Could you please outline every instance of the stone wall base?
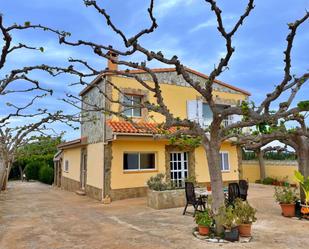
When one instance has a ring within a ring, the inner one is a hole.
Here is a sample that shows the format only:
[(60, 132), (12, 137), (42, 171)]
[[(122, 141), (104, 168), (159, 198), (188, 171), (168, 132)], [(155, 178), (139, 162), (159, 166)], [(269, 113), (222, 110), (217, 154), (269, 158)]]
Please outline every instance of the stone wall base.
[[(71, 192), (75, 192), (80, 190), (80, 182), (69, 178), (65, 177), (62, 176), (61, 183), (61, 189), (66, 190)], [(97, 188), (89, 185), (86, 185), (86, 189), (85, 191), (87, 196), (94, 199), (99, 200), (103, 199), (102, 198), (102, 189)]]
[(180, 207), (184, 207), (186, 202), (185, 194), (185, 190), (183, 189), (176, 189), (178, 190), (174, 190), (158, 191), (148, 190), (147, 197), (147, 205), (152, 208), (157, 209), (164, 209)]
[(80, 182), (63, 176), (61, 178), (61, 189), (63, 189), (69, 191), (74, 192), (78, 190), (80, 190)]
[(146, 187), (137, 187), (135, 188), (114, 189), (111, 189), (110, 194), (111, 199), (112, 201), (125, 199), (132, 198), (144, 197), (147, 196), (147, 192), (148, 188)]
[(102, 201), (102, 189), (97, 188), (89, 185), (86, 185), (86, 195), (92, 198), (100, 201), (101, 199)]

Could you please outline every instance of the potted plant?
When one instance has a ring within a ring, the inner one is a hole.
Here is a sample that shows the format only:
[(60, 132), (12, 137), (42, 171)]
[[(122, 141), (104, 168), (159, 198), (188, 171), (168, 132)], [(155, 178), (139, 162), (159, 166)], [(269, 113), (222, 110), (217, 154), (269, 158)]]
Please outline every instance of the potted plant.
[(300, 185), (302, 189), (305, 196), (305, 203), (303, 204), (301, 204), (301, 212), (304, 217), (307, 218), (309, 217), (309, 177), (305, 178), (299, 171), (295, 171), (294, 175), (297, 182), (299, 182)]
[(218, 219), (219, 223), (223, 225), (224, 229), (224, 239), (232, 242), (240, 240), (239, 239), (239, 229), (238, 231), (239, 220), (237, 216), (233, 207), (234, 206), (230, 206), (226, 207), (221, 207), (219, 211), (219, 214)]
[(280, 205), (282, 210), (282, 215), (286, 217), (294, 217), (295, 215), (295, 201), (297, 200), (297, 196), (294, 188), (281, 186), (283, 187), (275, 187), (275, 198), (277, 202), (279, 202)]
[(213, 222), (213, 220), (210, 215), (208, 211), (207, 210), (205, 211), (200, 211), (196, 212), (195, 217), (195, 221), (198, 226), (198, 228), (199, 234), (204, 235), (208, 235), (209, 233), (209, 229)]
[(249, 201), (243, 201), (239, 198), (235, 200), (234, 205), (235, 213), (237, 216), (239, 220), (239, 230), (240, 236), (246, 237), (250, 237), (251, 235), (251, 229), (252, 223), (256, 221), (257, 220), (255, 216), (256, 212), (256, 209), (253, 208), (248, 202)]

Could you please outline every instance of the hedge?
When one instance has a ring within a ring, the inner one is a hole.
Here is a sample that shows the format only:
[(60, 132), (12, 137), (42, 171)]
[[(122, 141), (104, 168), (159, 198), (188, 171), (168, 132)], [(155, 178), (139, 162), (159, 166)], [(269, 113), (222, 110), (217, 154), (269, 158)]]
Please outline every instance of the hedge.
[(39, 173), (39, 181), (44, 182), (42, 183), (50, 184), (50, 186), (53, 182), (54, 176), (54, 172), (53, 168), (50, 167), (46, 165), (44, 165), (40, 168)]

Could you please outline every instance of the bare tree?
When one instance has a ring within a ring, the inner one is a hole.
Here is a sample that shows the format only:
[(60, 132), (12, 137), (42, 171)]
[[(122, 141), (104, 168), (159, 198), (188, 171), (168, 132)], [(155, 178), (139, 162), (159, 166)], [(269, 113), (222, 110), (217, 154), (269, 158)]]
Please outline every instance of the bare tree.
[(61, 111), (57, 113), (48, 113), (42, 118), (35, 122), (19, 127), (9, 128), (11, 127), (0, 127), (0, 162), (2, 166), (0, 169), (0, 187), (3, 191), (6, 189), (9, 176), (12, 166), (15, 160), (16, 154), (18, 149), (28, 143), (37, 139), (37, 135), (40, 134), (46, 135), (47, 133), (50, 134), (50, 132), (57, 134), (55, 131), (48, 127), (48, 124), (55, 122), (62, 118)]
[[(22, 49), (33, 50), (44, 52), (44, 47), (34, 47), (24, 43), (18, 43), (13, 40), (12, 32), (30, 29), (36, 29), (53, 33), (58, 36), (65, 37), (71, 34), (65, 32), (56, 30), (40, 25), (34, 25), (27, 21), (23, 25), (15, 24), (7, 27), (4, 23), (3, 15), (0, 15), (0, 28), (3, 44), (0, 56), (0, 70), (1, 74), (0, 83), (0, 98), (6, 95), (11, 95), (11, 101), (6, 104), (6, 108), (1, 108), (1, 111), (5, 109), (5, 113), (0, 113), (0, 189), (5, 189), (11, 168), (14, 161), (16, 152), (19, 147), (32, 140), (34, 135), (49, 130), (48, 124), (60, 119), (65, 119), (61, 111), (49, 112), (47, 108), (34, 109), (35, 103), (48, 95), (53, 95), (53, 89), (45, 88), (40, 81), (30, 76), (30, 73), (36, 71), (42, 71), (54, 77), (71, 69), (51, 66), (43, 64), (39, 65), (27, 66), (21, 68), (10, 70), (5, 70), (6, 61), (9, 56), (14, 56), (14, 52)], [(13, 117), (23, 118), (25, 125), (18, 127), (12, 126), (11, 121)], [(27, 94), (28, 97), (24, 105), (17, 105), (14, 101), (18, 98), (19, 94)], [(12, 86), (14, 83), (19, 84), (18, 88)]]
[(274, 152), (278, 153), (287, 152), (287, 146), (281, 147), (283, 146), (271, 146), (263, 147), (265, 146), (264, 144), (260, 144), (257, 148), (255, 145), (254, 149), (249, 149), (251, 148), (250, 146), (246, 147), (246, 145), (243, 145), (244, 148), (249, 150), (253, 150), (256, 155), (259, 164), (260, 174), (260, 181), (262, 181), (267, 177), (266, 173), (265, 160), (265, 154), (270, 152)]
[[(306, 102), (301, 102), (303, 103), (298, 104), (305, 114), (306, 115), (295, 114), (285, 121), (287, 122), (292, 120), (297, 121), (298, 125), (292, 128), (287, 128), (287, 126), (283, 120), (281, 120), (280, 125), (271, 124), (273, 125), (262, 124), (265, 128), (261, 131), (257, 131), (250, 135), (242, 136), (244, 135), (239, 135), (236, 143), (241, 145), (248, 149), (253, 150), (257, 150), (273, 141), (277, 140), (291, 147), (295, 150), (297, 156), (298, 166), (299, 171), (305, 176), (309, 176), (309, 130), (305, 122), (307, 118), (306, 112), (308, 111)], [(263, 163), (259, 166), (263, 167)], [(302, 194), (302, 200), (304, 197)]]
[[(272, 92), (268, 93), (265, 98), (257, 108), (244, 101), (241, 106), (229, 107), (223, 110), (217, 107), (215, 98), (213, 94), (213, 86), (216, 79), (227, 67), (235, 49), (232, 43), (232, 39), (254, 7), (254, 0), (249, 0), (244, 12), (229, 31), (224, 26), (221, 10), (214, 0), (206, 0), (217, 19), (218, 30), (226, 45), (226, 53), (210, 73), (206, 83), (197, 82), (192, 79), (186, 68), (176, 55), (168, 59), (161, 51), (155, 52), (146, 48), (139, 42), (140, 38), (150, 34), (158, 27), (154, 13), (154, 1), (151, 0), (148, 10), (150, 25), (129, 38), (113, 21), (105, 9), (100, 7), (95, 0), (84, 0), (86, 6), (92, 7), (105, 18), (107, 25), (121, 38), (126, 49), (116, 49), (110, 44), (99, 44), (95, 42), (82, 40), (70, 41), (64, 36), (60, 37), (60, 43), (72, 46), (85, 46), (91, 48), (94, 54), (107, 59), (116, 64), (132, 69), (138, 69), (148, 74), (152, 80), (151, 84), (128, 70), (97, 70), (86, 61), (78, 59), (71, 59), (71, 62), (80, 64), (90, 71), (87, 75), (78, 72), (72, 68), (71, 73), (76, 74), (80, 77), (80, 84), (87, 85), (85, 78), (89, 76), (100, 76), (105, 73), (114, 73), (135, 79), (156, 97), (156, 103), (147, 102), (140, 104), (129, 105), (118, 99), (114, 99), (102, 90), (100, 92), (109, 102), (121, 104), (126, 108), (141, 107), (162, 114), (165, 118), (164, 129), (177, 126), (181, 128), (173, 136), (180, 137), (184, 135), (201, 138), (201, 142), (206, 153), (214, 200), (213, 207), (215, 214), (224, 203), (223, 184), (219, 161), (219, 151), (222, 142), (236, 136), (242, 128), (264, 123), (273, 123), (280, 119), (289, 117), (301, 111), (299, 107), (290, 107), (296, 94), (309, 77), (306, 73), (297, 78), (293, 78), (291, 72), (291, 50), (298, 27), (307, 20), (309, 16), (308, 12), (301, 18), (288, 25), (287, 45), (284, 54), (284, 73), (283, 78)], [(198, 123), (187, 119), (181, 119), (171, 113), (163, 98), (160, 83), (155, 72), (147, 66), (147, 62), (153, 60), (174, 67), (179, 75), (209, 104), (213, 114), (213, 119), (208, 129)], [(293, 89), (286, 102), (280, 104), (280, 108), (274, 113), (270, 111), (270, 106), (284, 93), (291, 89)], [(100, 111), (126, 118), (122, 112), (116, 112), (107, 108), (86, 103), (87, 105), (92, 107), (91, 111)], [(240, 121), (224, 127), (221, 122), (231, 115), (237, 115), (244, 118)], [(129, 59), (134, 53), (140, 53), (144, 55), (147, 61), (134, 62)], [(69, 96), (73, 105), (78, 107), (77, 100), (87, 102), (75, 96)], [(112, 82), (106, 82), (113, 88), (121, 92)], [(118, 56), (121, 56), (121, 60), (117, 60)]]

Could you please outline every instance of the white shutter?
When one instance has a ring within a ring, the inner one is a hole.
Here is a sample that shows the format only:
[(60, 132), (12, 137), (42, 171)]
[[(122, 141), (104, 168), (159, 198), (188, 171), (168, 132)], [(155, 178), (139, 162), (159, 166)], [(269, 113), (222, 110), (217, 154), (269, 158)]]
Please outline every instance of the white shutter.
[(203, 120), (204, 122), (203, 115), (203, 102), (199, 100), (188, 100), (187, 103), (187, 116), (189, 120), (199, 123), (202, 127), (203, 125)]
[(203, 125), (203, 120), (204, 122), (203, 117), (203, 102), (199, 100), (197, 102), (197, 121), (202, 127)]
[(197, 121), (197, 109), (198, 103), (197, 105), (197, 100), (188, 100), (187, 103), (187, 118), (192, 121)]

